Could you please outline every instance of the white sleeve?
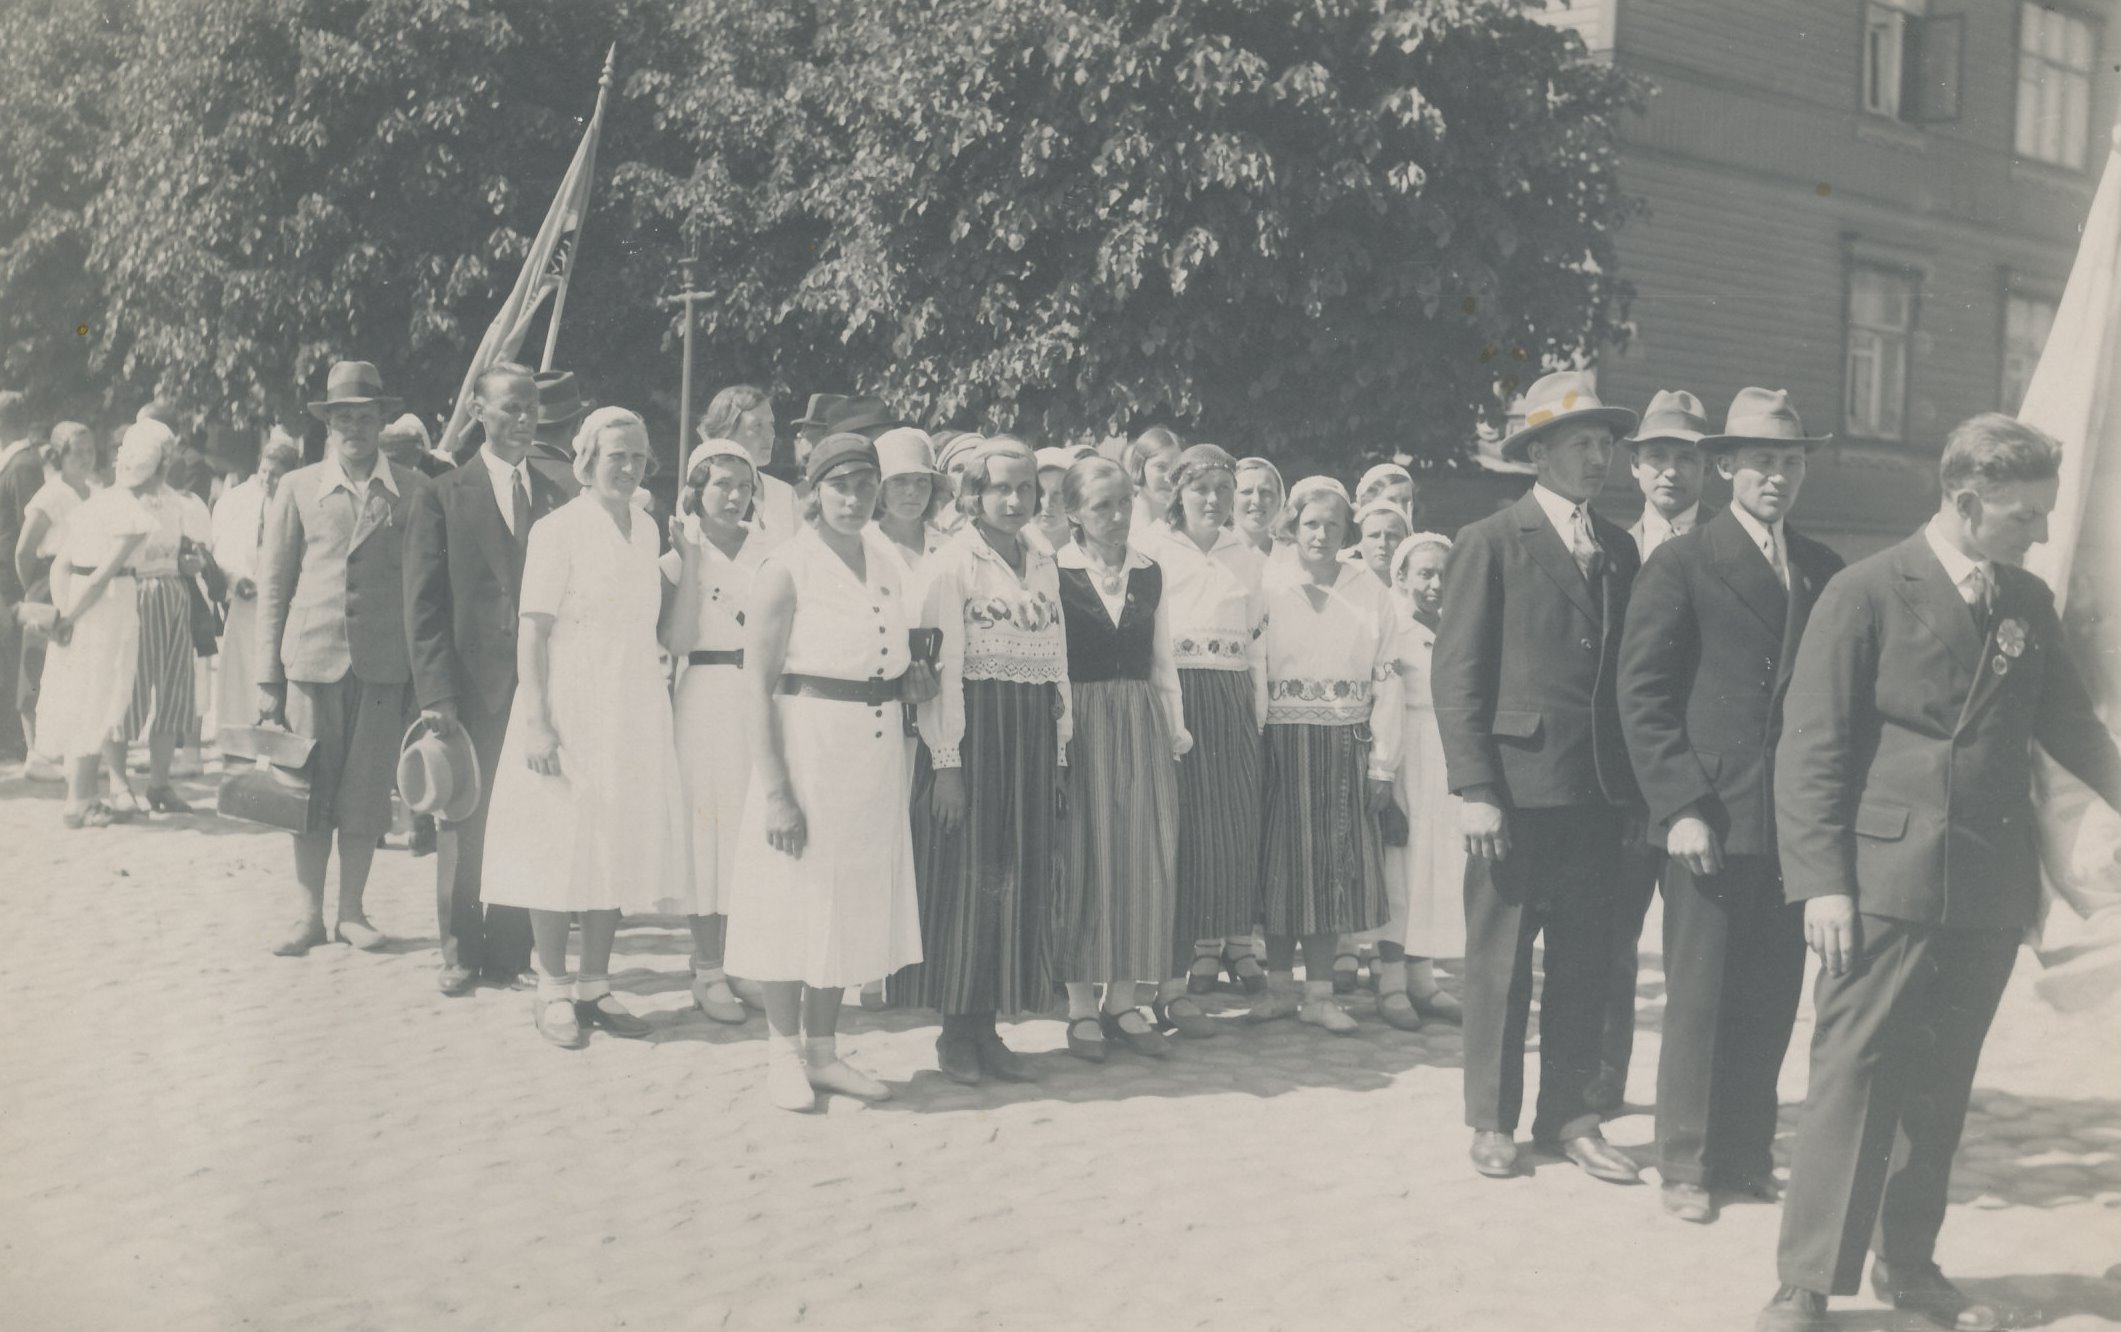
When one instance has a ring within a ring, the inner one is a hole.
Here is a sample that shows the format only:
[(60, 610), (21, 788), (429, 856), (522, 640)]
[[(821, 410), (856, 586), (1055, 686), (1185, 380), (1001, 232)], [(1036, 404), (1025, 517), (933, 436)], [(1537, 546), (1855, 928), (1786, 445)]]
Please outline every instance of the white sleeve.
[(932, 765), (938, 770), (961, 767), (959, 748), (965, 729), (963, 666), (965, 649), (965, 598), (959, 559), (955, 550), (947, 550), (932, 557), (930, 574), (920, 622), (923, 627), (941, 629), (942, 639), (937, 662), (939, 693), (917, 707), (917, 726), (930, 751)]

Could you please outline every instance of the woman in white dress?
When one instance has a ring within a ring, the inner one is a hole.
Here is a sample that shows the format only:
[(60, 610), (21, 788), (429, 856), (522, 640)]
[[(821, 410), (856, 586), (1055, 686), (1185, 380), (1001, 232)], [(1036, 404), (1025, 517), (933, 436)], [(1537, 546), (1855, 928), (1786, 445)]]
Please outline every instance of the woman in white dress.
[(100, 764), (106, 763), (121, 782), (125, 755), (121, 730), (131, 703), (139, 659), (139, 610), (131, 561), (158, 524), (138, 500), (141, 491), (158, 484), (166, 447), (174, 441), (167, 428), (152, 420), (128, 427), (115, 466), (116, 484), (92, 495), (69, 514), (52, 570), (53, 603), (60, 617), (51, 636), (36, 726), (39, 743), (65, 763), (69, 788), (63, 819), (72, 828), (107, 826), (121, 816), (98, 798)]
[[(26, 504), (19, 538), (13, 551), (0, 551), (0, 556), (12, 559), (25, 602), (51, 605), (50, 578), (67, 516), (87, 498), (98, 461), (98, 445), (92, 430), (77, 422), (63, 422), (54, 427), (43, 458), (54, 473)], [(63, 774), (48, 769), (35, 733), (35, 719), (46, 652), (42, 638), (25, 640), (15, 701), (29, 755), (23, 774), (32, 780), (63, 780)]]
[(798, 502), (794, 487), (763, 470), (774, 458), (776, 423), (771, 398), (763, 389), (750, 385), (732, 385), (716, 393), (699, 423), (699, 439), (728, 439), (743, 446), (757, 470), (751, 524), (754, 542), (761, 553), (792, 538), (801, 527)]
[[(590, 413), (575, 436), (573, 470), (584, 490), (531, 528), (519, 601), (518, 693), (498, 762), (486, 844), (486, 902), (529, 909), (539, 981), (532, 1011), (544, 1039), (568, 1049), (583, 1045), (585, 1023), (624, 1037), (645, 1037), (651, 1026), (627, 1010), (610, 992), (608, 966), (621, 911), (682, 913), (691, 899), (687, 813), (656, 629), (662, 598), (657, 532), (632, 500), (652, 457), (645, 425), (631, 410), (609, 406)], [(580, 972), (569, 973), (566, 954), (573, 912), (582, 922)]]
[(755, 498), (758, 472), (746, 448), (734, 441), (712, 437), (696, 445), (688, 461), (673, 526), (673, 549), (662, 557), (665, 576), (675, 584), (662, 639), (680, 669), (674, 699), (677, 752), (689, 805), (692, 868), (687, 916), (693, 943), (691, 991), (696, 1005), (713, 1021), (741, 1024), (748, 1016), (724, 969), (728, 903), (741, 814), (750, 776), (749, 747), (739, 719), (747, 697), (742, 677), (746, 611), (764, 543), (744, 518)]
[(744, 666), (753, 772), (742, 820), (732, 891), (730, 969), (763, 982), (769, 1031), (768, 1097), (779, 1108), (810, 1111), (820, 1090), (882, 1101), (889, 1088), (839, 1059), (835, 1033), (844, 990), (921, 960), (902, 704), (934, 696), (934, 672), (911, 664), (911, 639), (918, 611), (905, 595), (905, 565), (870, 522), (881, 482), (877, 448), (860, 435), (840, 433), (821, 440), (808, 461), (805, 477), (819, 504), (816, 520), (764, 560), (754, 581)]

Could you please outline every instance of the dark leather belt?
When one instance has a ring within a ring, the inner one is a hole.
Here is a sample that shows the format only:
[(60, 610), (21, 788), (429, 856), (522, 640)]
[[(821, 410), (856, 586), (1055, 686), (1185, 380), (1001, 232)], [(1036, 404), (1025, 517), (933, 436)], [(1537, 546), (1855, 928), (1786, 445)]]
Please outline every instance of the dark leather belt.
[[(68, 567), (73, 575), (83, 577), (91, 577), (97, 573), (100, 566), (85, 566), (70, 563)], [(134, 571), (128, 568), (120, 567), (113, 572), (113, 577), (135, 577)]]
[(899, 700), (902, 681), (897, 677), (886, 679), (851, 680), (791, 673), (781, 675), (775, 691), (782, 695), (808, 697), (841, 702), (856, 703), (874, 708)]
[(688, 653), (687, 660), (690, 665), (699, 666), (726, 665), (742, 667), (744, 660), (744, 652), (741, 648), (731, 650), (696, 650)]

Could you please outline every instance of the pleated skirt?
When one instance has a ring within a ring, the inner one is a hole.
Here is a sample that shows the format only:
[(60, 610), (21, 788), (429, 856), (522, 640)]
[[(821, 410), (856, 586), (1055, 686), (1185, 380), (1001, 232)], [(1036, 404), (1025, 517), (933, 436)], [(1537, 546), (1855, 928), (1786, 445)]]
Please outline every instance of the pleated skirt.
[(1265, 731), (1262, 863), (1265, 931), (1269, 934), (1299, 936), (1332, 932), (1359, 932), (1385, 925), (1389, 915), (1383, 843), (1367, 804), (1369, 745), (1358, 727), (1302, 724), (1270, 724)]
[(1146, 681), (1124, 679), (1073, 684), (1073, 734), (1068, 750), (1069, 811), (1061, 830), (1065, 847), (1060, 896), (1068, 924), (1061, 942), (1060, 977), (1066, 981), (1157, 980), (1168, 970), (1176, 901), (1176, 860), (1180, 808), (1170, 728), (1152, 686)]
[(181, 745), (192, 743), (197, 722), (195, 656), (190, 629), (190, 602), (184, 579), (176, 577), (155, 577), (138, 579), (139, 655), (131, 702), (122, 730), (128, 740), (162, 737)]
[(1192, 957), (1194, 941), (1250, 933), (1261, 917), (1260, 819), (1263, 772), (1263, 753), (1249, 671), (1179, 670), (1185, 724), (1195, 743), (1178, 765), (1179, 827), (1172, 975), (1182, 973)]
[(1054, 806), (1058, 778), (1057, 722), (1059, 699), (1053, 685), (974, 679), (964, 682), (966, 729), (959, 748), (967, 797), (967, 817), (955, 833), (943, 833), (932, 812), (935, 774), (924, 748), (917, 763), (912, 809), (912, 830), (924, 961), (894, 974), (889, 991), (893, 1003), (951, 1014), (1039, 1012), (1051, 1007), (1057, 982), (1055, 950), (1067, 922), (1060, 916), (1058, 821)]

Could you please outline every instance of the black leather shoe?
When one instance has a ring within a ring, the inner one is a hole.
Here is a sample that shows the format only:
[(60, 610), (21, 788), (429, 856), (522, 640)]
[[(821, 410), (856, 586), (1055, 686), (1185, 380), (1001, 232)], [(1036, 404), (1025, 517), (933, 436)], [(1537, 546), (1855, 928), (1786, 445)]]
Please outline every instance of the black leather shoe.
[(975, 1038), (976, 1061), (982, 1074), (1000, 1081), (1013, 1082), (1030, 1082), (1035, 1080), (1034, 1075), (1019, 1055), (1009, 1049), (996, 1033), (983, 1033)]
[(473, 993), (478, 975), (469, 968), (458, 966), (445, 966), (437, 972), (437, 985), (441, 994), (451, 997), (461, 997)]
[(629, 1039), (647, 1038), (655, 1030), (650, 1022), (628, 1011), (614, 995), (607, 993), (592, 1001), (576, 1001), (575, 1006), (578, 1022), (585, 1027), (592, 1026), (600, 1027), (617, 1037)]
[(1831, 1326), (1827, 1316), (1827, 1299), (1825, 1295), (1789, 1285), (1780, 1287), (1771, 1301), (1756, 1318), (1753, 1332), (1828, 1332)]
[(1614, 1147), (1600, 1135), (1593, 1133), (1566, 1140), (1550, 1148), (1579, 1166), (1594, 1178), (1617, 1184), (1635, 1184), (1640, 1182), (1639, 1169), (1631, 1159)]
[(965, 1085), (977, 1085), (983, 1080), (976, 1042), (968, 1035), (955, 1032), (945, 1032), (937, 1041), (938, 1070), (945, 1076), (955, 1082)]
[(1914, 1312), (1941, 1327), (1962, 1332), (1990, 1332), (2005, 1325), (2000, 1310), (1966, 1296), (1945, 1277), (1933, 1262), (1892, 1268), (1882, 1258), (1873, 1260), (1871, 1276), (1875, 1295), (1895, 1308)]
[(1468, 1156), (1478, 1172), (1494, 1178), (1506, 1178), (1516, 1174), (1518, 1150), (1510, 1135), (1497, 1131), (1480, 1130), (1475, 1132)]

